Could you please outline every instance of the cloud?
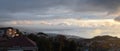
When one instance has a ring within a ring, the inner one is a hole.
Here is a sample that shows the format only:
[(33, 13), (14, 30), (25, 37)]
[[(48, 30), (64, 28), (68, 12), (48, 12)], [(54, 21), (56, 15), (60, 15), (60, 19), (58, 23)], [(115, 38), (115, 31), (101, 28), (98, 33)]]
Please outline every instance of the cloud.
[[(117, 32), (117, 35), (119, 32), (117, 31), (113, 31), (118, 29), (113, 29), (115, 28), (119, 28), (120, 24), (119, 22), (120, 20), (119, 18), (120, 14), (120, 0), (0, 0), (0, 25), (5, 26), (15, 26), (28, 27), (32, 29), (38, 29), (35, 31), (46, 31), (51, 32), (53, 31), (61, 33), (71, 33), (77, 35), (83, 36), (86, 37), (86, 36), (89, 37), (89, 33), (91, 33), (91, 32), (95, 35), (96, 33), (96, 35), (100, 34), (104, 34), (104, 31), (106, 32), (106, 34), (110, 34), (112, 35)], [(103, 28), (101, 27), (107, 28), (104, 30), (104, 29), (100, 30), (99, 28)], [(105, 31), (108, 28), (112, 28), (110, 30)], [(94, 30), (93, 29), (95, 28), (98, 28)], [(93, 31), (89, 31), (92, 29)], [(102, 31), (103, 33), (101, 33)], [(115, 18), (116, 17), (118, 18)], [(112, 29), (114, 30), (111, 30)], [(86, 35), (83, 35), (84, 34)]]
[(42, 0), (34, 0), (36, 1), (30, 0), (19, 0), (21, 1), (12, 0), (8, 1), (10, 0), (1, 0), (0, 4), (1, 2), (0, 6), (2, 11), (3, 10), (6, 10), (12, 12), (16, 12), (21, 11), (19, 12), (23, 11), (21, 12), (31, 10), (41, 9), (53, 6), (55, 5), (51, 3), (53, 3), (58, 4), (56, 3), (57, 1), (52, 0), (54, 1)]
[[(17, 19), (21, 20), (24, 19), (28, 19), (26, 17), (30, 18), (29, 17), (32, 18), (30, 20), (33, 18), (31, 17), (36, 17), (35, 13), (36, 14), (44, 14), (41, 12), (45, 12), (46, 9), (53, 6), (58, 5), (57, 3), (60, 1), (53, 0), (53, 1), (42, 0), (38, 0), (32, 1), (34, 0), (22, 0), (18, 1), (14, 0), (0, 0), (0, 18), (4, 18), (0, 20), (1, 21), (17, 20)], [(21, 13), (25, 13), (26, 14), (21, 14)], [(37, 19), (39, 18), (35, 18), (33, 19)], [(2, 20), (5, 19), (6, 18), (6, 20)], [(12, 18), (14, 19), (9, 19)]]
[[(0, 18), (4, 18), (0, 20), (0, 21), (19, 20), (17, 19), (22, 20), (35, 20), (48, 19), (52, 19), (67, 18), (78, 18), (82, 16), (82, 18), (86, 18), (86, 17), (90, 19), (91, 18), (96, 17), (96, 19), (99, 19), (99, 17), (105, 17), (100, 15), (99, 14), (104, 13), (106, 13), (101, 15), (107, 15), (107, 13), (111, 15), (119, 15), (119, 11), (120, 9), (119, 5), (120, 1), (118, 0), (33, 0), (35, 1), (31, 0), (18, 0), (20, 1), (16, 0), (0, 0)], [(98, 13), (98, 14), (97, 16), (96, 13)], [(84, 13), (86, 14), (83, 14)]]
[(90, 32), (87, 32), (91, 34), (89, 35), (93, 37), (94, 36), (98, 36), (104, 33), (105, 32), (101, 29), (95, 29)]
[(120, 37), (120, 33), (119, 35), (120, 31), (119, 27), (115, 27), (117, 28), (113, 27), (115, 28), (111, 27), (107, 28), (103, 27), (102, 28), (98, 28), (90, 29), (92, 30), (87, 33), (87, 34), (92, 37), (96, 36), (107, 35)]
[(32, 25), (40, 25), (53, 26), (69, 26), (82, 27), (116, 27), (120, 26), (120, 23), (115, 21), (112, 19), (103, 19), (105, 20), (101, 19), (95, 19), (97, 20), (93, 19), (76, 19), (71, 18), (67, 19), (59, 19), (45, 20), (18, 20), (6, 22), (2, 22), (6, 25), (6, 24), (13, 25), (29, 25), (27, 26)]
[(120, 22), (120, 17), (117, 17), (113, 19), (116, 20), (114, 21)]
[[(120, 10), (120, 0), (89, 0), (88, 2), (92, 5), (97, 7), (101, 7), (99, 8), (102, 9), (109, 12), (107, 13), (109, 14), (118, 15), (116, 14), (120, 15), (118, 14)], [(95, 8), (95, 7), (94, 6), (94, 8)]]

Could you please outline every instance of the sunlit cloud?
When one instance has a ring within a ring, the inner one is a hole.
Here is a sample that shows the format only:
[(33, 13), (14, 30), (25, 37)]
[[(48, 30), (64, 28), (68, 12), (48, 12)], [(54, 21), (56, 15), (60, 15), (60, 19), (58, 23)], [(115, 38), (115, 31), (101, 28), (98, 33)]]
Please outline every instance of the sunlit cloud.
[[(68, 19), (60, 19), (46, 20), (47, 21), (41, 20), (17, 20), (6, 22), (3, 23), (6, 25), (16, 25), (14, 26), (18, 25), (22, 25), (25, 26), (33, 28), (31, 27), (34, 26), (36, 27), (32, 27), (38, 30), (35, 31), (39, 31), (40, 30), (44, 32), (44, 31), (47, 32), (52, 32), (50, 31), (54, 32), (59, 33), (63, 34), (62, 33), (64, 34), (75, 35), (83, 37), (86, 37), (86, 35), (88, 39), (89, 38), (100, 35), (108, 35), (120, 37), (119, 33), (120, 35), (120, 28), (119, 30), (120, 23), (116, 21), (113, 19), (75, 19), (72, 18)], [(60, 30), (55, 30), (58, 29)], [(63, 30), (65, 31), (62, 31)], [(87, 36), (88, 35), (90, 36)]]
[(7, 22), (4, 23), (8, 24), (8, 23), (12, 25), (12, 24), (15, 25), (46, 25), (51, 26), (49, 25), (62, 26), (71, 26), (84, 27), (111, 27), (120, 26), (120, 23), (116, 21), (113, 20), (115, 19), (95, 19), (97, 20), (93, 19), (85, 19), (87, 20), (81, 19), (75, 19), (69, 18), (71, 19), (59, 19), (47, 20), (43, 21), (45, 20), (38, 21), (40, 20), (19, 20)]
[(97, 29), (93, 30), (90, 34), (90, 35), (95, 36), (101, 35), (103, 32), (104, 31), (100, 29)]

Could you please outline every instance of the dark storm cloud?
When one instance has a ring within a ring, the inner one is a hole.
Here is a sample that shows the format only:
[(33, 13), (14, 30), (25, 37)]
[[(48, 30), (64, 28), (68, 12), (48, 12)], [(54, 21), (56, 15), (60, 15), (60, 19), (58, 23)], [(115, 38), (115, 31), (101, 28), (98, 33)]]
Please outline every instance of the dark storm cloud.
[[(51, 9), (53, 9), (51, 12), (57, 9), (60, 10), (62, 10), (62, 8), (64, 12), (64, 9), (65, 7), (65, 10), (71, 10), (71, 12), (65, 13), (65, 14), (70, 14), (68, 13), (75, 12), (73, 13), (80, 12), (105, 12), (105, 11), (110, 13), (108, 14), (116, 13), (118, 12), (120, 3), (120, 0), (0, 0), (0, 21), (15, 20), (19, 19), (20, 20), (28, 19), (30, 20), (35, 19), (33, 20), (46, 19), (50, 19), (59, 18), (57, 19), (61, 18), (65, 18), (63, 17), (66, 16), (67, 15), (62, 14), (62, 12), (58, 13), (58, 16), (57, 14), (54, 14), (58, 12), (57, 11), (54, 13), (49, 13), (48, 14), (49, 9), (53, 8)], [(42, 17), (41, 15), (46, 15)], [(36, 15), (40, 15), (41, 16), (36, 16)], [(72, 17), (68, 17), (66, 18), (70, 18)], [(64, 15), (65, 16), (63, 16), (60, 15), (63, 15)], [(53, 16), (50, 16), (51, 15)]]
[(119, 16), (120, 10), (120, 0), (90, 0), (86, 2), (92, 3), (91, 4), (91, 5), (100, 7), (100, 9), (104, 9), (109, 12), (107, 13), (109, 14), (116, 14), (117, 15), (118, 13), (118, 17), (114, 18), (114, 20), (120, 22), (120, 14)]
[(23, 11), (21, 12), (25, 11), (36, 10), (41, 9), (39, 10), (43, 9), (50, 8), (48, 7), (58, 6), (64, 2), (65, 1), (57, 0), (0, 0), (0, 9), (3, 10), (13, 12)]
[[(27, 19), (31, 20), (34, 19), (32, 20), (41, 19), (47, 19), (45, 18), (49, 19), (53, 19), (57, 17), (58, 17), (60, 18), (61, 17), (56, 15), (55, 17), (54, 15), (52, 16), (50, 16), (50, 14), (45, 12), (48, 12), (45, 10), (48, 10), (50, 8), (63, 5), (68, 5), (72, 2), (68, 2), (68, 0), (62, 0), (64, 1), (60, 0), (0, 0), (0, 19), (1, 17), (0, 21), (15, 20), (19, 20), (17, 19), (22, 20)], [(35, 15), (40, 14), (41, 14), (39, 17)], [(40, 16), (43, 15), (45, 16)]]
[[(24, 13), (28, 12), (27, 13), (31, 12), (35, 10), (35, 12), (39, 10), (40, 10), (40, 11), (45, 12), (41, 10), (45, 10), (46, 9), (49, 7), (55, 6), (57, 4), (58, 6), (59, 0), (48, 1), (46, 0), (0, 0), (0, 21), (6, 21), (15, 20), (20, 18), (20, 21), (22, 19), (26, 19), (30, 17), (32, 20), (34, 18), (35, 19), (33, 14), (32, 16), (33, 13), (28, 14), (30, 15), (23, 15), (19, 14), (19, 12), (24, 12), (22, 13), (26, 12)], [(18, 13), (17, 15), (14, 14)]]
[(108, 11), (110, 12), (108, 13), (113, 13), (118, 12), (118, 11), (120, 7), (120, 0), (89, 0), (87, 1), (89, 5), (89, 3), (94, 6), (97, 6), (93, 8), (100, 7), (100, 9), (104, 9)]

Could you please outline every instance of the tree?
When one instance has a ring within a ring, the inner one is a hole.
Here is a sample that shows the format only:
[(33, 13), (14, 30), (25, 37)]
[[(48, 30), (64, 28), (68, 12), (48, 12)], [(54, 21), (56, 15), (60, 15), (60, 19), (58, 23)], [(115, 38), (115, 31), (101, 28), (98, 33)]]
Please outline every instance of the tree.
[(51, 42), (48, 38), (44, 38), (38, 37), (38, 36), (34, 34), (31, 34), (27, 36), (32, 40), (35, 41), (38, 47), (38, 50), (41, 51), (52, 51), (52, 46)]
[(70, 50), (68, 51), (76, 51), (77, 49), (77, 45), (74, 40), (73, 40), (69, 42), (70, 44), (69, 43), (69, 48)]

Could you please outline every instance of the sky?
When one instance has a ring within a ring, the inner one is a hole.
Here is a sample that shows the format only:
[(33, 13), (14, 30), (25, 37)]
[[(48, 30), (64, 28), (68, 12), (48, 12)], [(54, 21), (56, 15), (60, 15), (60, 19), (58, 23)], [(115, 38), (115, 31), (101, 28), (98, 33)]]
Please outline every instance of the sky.
[(19, 27), (23, 29), (21, 30), (24, 30), (36, 32), (56, 33), (68, 35), (73, 35), (87, 38), (91, 38), (95, 36), (108, 35), (120, 37), (120, 0), (0, 0), (0, 26), (3, 27), (8, 26), (15, 27)]

